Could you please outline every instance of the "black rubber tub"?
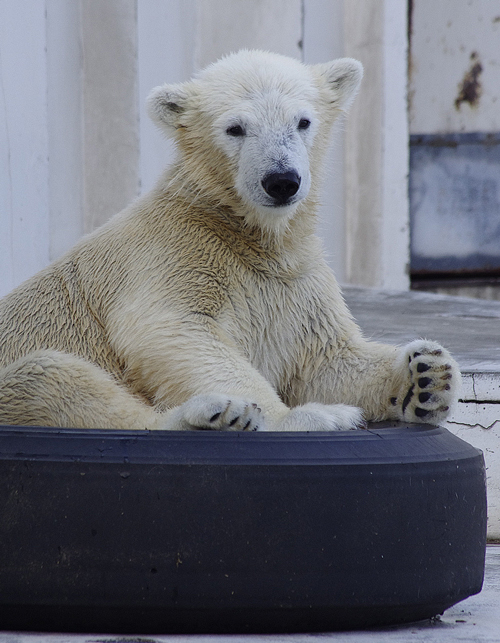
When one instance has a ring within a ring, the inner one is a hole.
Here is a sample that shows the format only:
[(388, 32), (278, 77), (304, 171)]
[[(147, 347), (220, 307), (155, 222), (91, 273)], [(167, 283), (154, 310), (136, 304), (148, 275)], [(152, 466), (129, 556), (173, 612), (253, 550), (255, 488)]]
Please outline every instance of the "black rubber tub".
[(0, 629), (129, 633), (329, 631), (412, 621), (432, 617), (482, 588), (486, 534), (486, 502), (483, 454), (441, 427), (372, 425), (368, 431), (325, 433), (265, 433), (165, 432), (143, 433), (4, 427), (0, 431)]

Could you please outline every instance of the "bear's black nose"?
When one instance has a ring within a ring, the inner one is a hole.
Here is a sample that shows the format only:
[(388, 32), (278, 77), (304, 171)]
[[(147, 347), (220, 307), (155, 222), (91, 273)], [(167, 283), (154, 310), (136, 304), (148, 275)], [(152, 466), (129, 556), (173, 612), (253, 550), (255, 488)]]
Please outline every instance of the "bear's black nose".
[(262, 185), (266, 193), (274, 199), (276, 205), (285, 205), (297, 192), (300, 186), (301, 179), (296, 172), (290, 171), (292, 172), (278, 173), (272, 173), (266, 176), (262, 181)]

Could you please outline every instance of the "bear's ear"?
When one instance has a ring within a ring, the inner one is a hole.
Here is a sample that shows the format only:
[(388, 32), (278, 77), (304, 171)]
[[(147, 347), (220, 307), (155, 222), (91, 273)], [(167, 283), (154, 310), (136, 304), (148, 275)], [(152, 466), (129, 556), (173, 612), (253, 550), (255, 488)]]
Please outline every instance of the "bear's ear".
[(187, 107), (189, 96), (184, 84), (170, 85), (166, 84), (152, 89), (147, 99), (147, 105), (148, 113), (153, 122), (164, 130), (171, 131), (177, 129), (180, 125), (181, 118)]
[(363, 65), (358, 61), (351, 58), (342, 58), (326, 63), (313, 65), (313, 68), (323, 82), (327, 84), (333, 95), (333, 101), (340, 109), (347, 110), (351, 104), (358, 91), (363, 75)]

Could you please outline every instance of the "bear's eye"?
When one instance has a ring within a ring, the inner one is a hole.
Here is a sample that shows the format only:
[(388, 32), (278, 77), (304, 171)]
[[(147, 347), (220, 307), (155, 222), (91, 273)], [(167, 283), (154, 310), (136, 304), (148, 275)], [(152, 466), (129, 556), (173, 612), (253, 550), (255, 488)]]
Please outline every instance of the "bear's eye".
[(238, 125), (235, 125), (228, 128), (227, 127), (226, 133), (231, 136), (236, 137), (245, 136), (245, 132), (242, 126)]
[(306, 118), (301, 118), (298, 124), (298, 129), (304, 130), (309, 128), (310, 124), (311, 124), (310, 120)]

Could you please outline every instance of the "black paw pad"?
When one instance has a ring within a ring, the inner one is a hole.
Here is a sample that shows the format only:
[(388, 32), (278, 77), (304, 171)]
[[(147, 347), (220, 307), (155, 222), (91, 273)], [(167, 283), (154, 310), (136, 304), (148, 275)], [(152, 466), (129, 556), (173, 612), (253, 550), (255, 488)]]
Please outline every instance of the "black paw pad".
[(231, 425), (231, 427), (235, 425), (239, 419), (239, 416), (236, 417), (232, 420), (231, 421), (229, 424), (230, 427)]
[(415, 415), (420, 418), (422, 418), (426, 417), (430, 413), (428, 410), (422, 409), (417, 407), (415, 410)]
[(221, 413), (220, 412), (215, 414), (210, 418), (209, 422), (215, 422), (220, 417)]
[(419, 401), (422, 403), (428, 402), (431, 397), (431, 393), (425, 392), (419, 394)]
[(391, 397), (390, 400), (391, 405), (395, 406), (397, 403), (397, 398), (395, 397)]
[(423, 363), (419, 363), (417, 366), (417, 372), (422, 373), (428, 371), (431, 367), (427, 364)]
[(421, 388), (425, 388), (433, 381), (429, 378), (425, 377), (421, 378), (419, 378), (418, 382), (418, 386)]

